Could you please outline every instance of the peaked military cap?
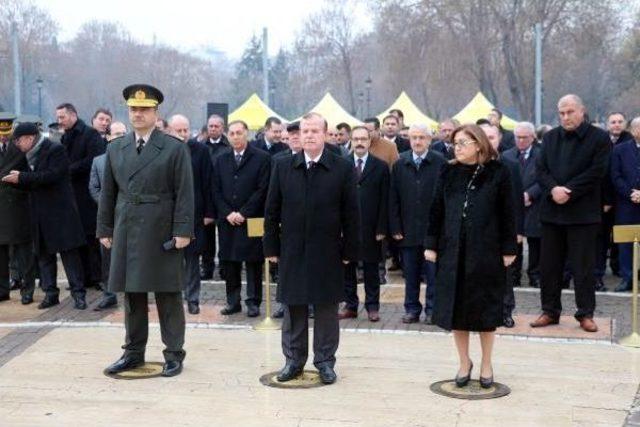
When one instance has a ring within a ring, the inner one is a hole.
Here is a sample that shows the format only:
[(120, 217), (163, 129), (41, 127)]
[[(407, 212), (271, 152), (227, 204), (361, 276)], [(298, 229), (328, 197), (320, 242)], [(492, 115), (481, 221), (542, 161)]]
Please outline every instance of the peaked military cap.
[(137, 107), (156, 107), (163, 102), (164, 96), (160, 90), (150, 85), (144, 84), (134, 84), (126, 87), (123, 91), (123, 96), (128, 106)]
[(11, 134), (13, 127), (13, 123), (16, 117), (13, 113), (5, 112), (0, 112), (0, 136), (7, 136)]

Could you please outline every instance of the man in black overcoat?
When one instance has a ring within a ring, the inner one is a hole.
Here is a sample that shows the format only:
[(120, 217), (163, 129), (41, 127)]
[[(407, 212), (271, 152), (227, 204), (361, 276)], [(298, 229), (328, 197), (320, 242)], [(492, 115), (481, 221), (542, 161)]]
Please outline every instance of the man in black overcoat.
[(324, 149), (326, 122), (318, 113), (308, 113), (301, 121), (302, 152), (274, 163), (265, 212), (264, 252), (271, 262), (279, 262), (280, 279), (277, 295), (278, 300), (286, 305), (282, 333), (282, 347), (287, 362), (278, 376), (279, 382), (297, 378), (302, 372), (308, 356), (308, 304), (314, 304), (315, 315), (314, 330), (314, 364), (319, 371), (322, 383), (329, 384), (336, 381), (334, 367), (339, 338), (338, 303), (344, 299), (344, 265), (351, 261), (357, 261), (359, 241), (359, 214), (354, 170), (350, 162)]
[[(35, 261), (33, 253), (29, 217), (29, 199), (28, 194), (25, 190), (5, 182), (0, 182), (0, 301), (10, 300), (10, 258), (20, 278), (21, 302), (26, 305), (32, 303), (35, 281)], [(11, 141), (15, 116), (10, 113), (0, 113), (0, 177), (10, 174), (11, 170), (28, 171), (28, 166), (25, 155)]]
[(1, 180), (29, 190), (31, 222), (31, 231), (39, 264), (41, 285), (47, 295), (37, 308), (44, 309), (59, 304), (59, 290), (57, 286), (57, 252), (60, 254), (76, 309), (86, 310), (84, 276), (79, 250), (86, 242), (84, 232), (71, 185), (69, 172), (70, 162), (64, 147), (45, 138), (40, 132), (35, 123), (25, 122), (19, 124), (14, 131), (14, 138), (17, 147), (26, 154), (30, 169), (26, 171), (12, 171)]
[(81, 218), (87, 244), (80, 248), (80, 254), (86, 278), (87, 286), (100, 287), (101, 276), (101, 268), (100, 247), (95, 235), (96, 229), (97, 205), (91, 196), (89, 190), (90, 173), (93, 160), (96, 156), (104, 153), (106, 149), (106, 142), (100, 135), (97, 130), (85, 124), (78, 116), (76, 108), (71, 104), (65, 103), (58, 106), (56, 110), (56, 117), (59, 125), (64, 131), (61, 140), (62, 145), (66, 148), (70, 163), (69, 171), (76, 202)]
[(209, 151), (205, 145), (195, 139), (190, 139), (190, 123), (186, 116), (175, 114), (168, 121), (168, 129), (170, 133), (187, 144), (190, 153), (193, 176), (194, 202), (194, 234), (195, 238), (184, 250), (185, 267), (184, 288), (184, 297), (187, 303), (189, 313), (193, 315), (199, 314), (199, 309), (201, 282), (199, 263), (199, 258), (205, 246), (205, 226), (213, 223), (215, 215), (212, 190), (210, 186), (212, 182), (212, 165)]
[[(389, 171), (387, 164), (369, 153), (371, 139), (367, 128), (363, 126), (356, 126), (352, 131), (353, 154), (347, 156), (356, 172), (357, 191), (360, 210), (361, 232), (361, 244), (359, 258), (363, 265), (365, 296), (365, 307), (370, 321), (375, 322), (379, 321), (380, 276), (378, 272), (378, 265), (383, 260), (382, 242), (388, 232), (388, 207)], [(357, 262), (350, 262), (345, 268), (345, 304), (339, 315), (340, 319), (357, 318), (359, 299), (357, 293)]]
[(428, 217), (438, 178), (446, 161), (441, 154), (429, 149), (432, 138), (431, 130), (425, 125), (412, 125), (409, 130), (411, 150), (403, 153), (393, 166), (389, 194), (389, 211), (390, 233), (400, 250), (405, 282), (404, 316), (402, 318), (403, 323), (414, 323), (419, 321), (423, 306), (419, 301), (420, 285), (423, 280), (426, 284), (426, 293), (424, 306), (425, 322), (431, 325), (434, 300), (436, 266), (433, 262), (425, 260), (423, 254), (424, 250), (423, 243), (426, 231)]
[(229, 123), (228, 134), (232, 148), (217, 158), (214, 170), (214, 196), (219, 234), (219, 259), (223, 265), (226, 284), (227, 305), (221, 310), (221, 314), (228, 315), (241, 311), (241, 279), (242, 263), (246, 265), (247, 297), (245, 301), (247, 308), (247, 317), (257, 317), (262, 299), (262, 268), (264, 257), (261, 238), (248, 236), (247, 218), (262, 218), (269, 181), (271, 158), (266, 152), (248, 145), (248, 126), (242, 120)]
[[(207, 125), (207, 137), (204, 141), (205, 145), (209, 150), (212, 165), (214, 165), (218, 156), (224, 152), (229, 150), (230, 145), (225, 133), (225, 121), (221, 116), (214, 114), (208, 118)], [(207, 280), (212, 279), (215, 267), (216, 245), (216, 224), (215, 222), (205, 225), (205, 244), (201, 258), (201, 280)], [(207, 186), (211, 191), (211, 198), (213, 198), (213, 185), (212, 183)], [(223, 276), (221, 269), (220, 276)]]
[(602, 215), (602, 202), (601, 198), (602, 182), (608, 168), (611, 143), (607, 132), (586, 122), (586, 110), (581, 99), (575, 95), (566, 95), (559, 100), (558, 107), (560, 126), (549, 131), (543, 138), (542, 151), (537, 163), (538, 180), (543, 190), (541, 213), (542, 230), (541, 251), (541, 291), (542, 315), (530, 326), (542, 327), (558, 323), (561, 312), (561, 287), (564, 267), (567, 261), (573, 272), (577, 310), (575, 316), (584, 331), (597, 332), (597, 324), (592, 320), (595, 307), (595, 279), (593, 273), (595, 265), (596, 241)]

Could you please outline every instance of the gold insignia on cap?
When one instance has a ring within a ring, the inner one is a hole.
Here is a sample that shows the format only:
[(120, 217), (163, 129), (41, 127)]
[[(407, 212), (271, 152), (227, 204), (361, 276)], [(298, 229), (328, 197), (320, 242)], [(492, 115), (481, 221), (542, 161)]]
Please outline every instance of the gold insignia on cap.
[(1, 136), (5, 136), (11, 133), (13, 125), (13, 121), (6, 121), (2, 120), (4, 121), (0, 121), (0, 134)]
[(142, 90), (137, 90), (134, 95), (135, 99), (140, 100), (146, 99), (146, 95), (144, 91)]

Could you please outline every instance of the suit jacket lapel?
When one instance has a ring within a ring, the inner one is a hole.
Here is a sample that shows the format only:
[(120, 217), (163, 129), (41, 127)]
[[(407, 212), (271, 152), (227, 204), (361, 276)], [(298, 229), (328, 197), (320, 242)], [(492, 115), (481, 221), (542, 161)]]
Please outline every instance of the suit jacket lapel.
[[(253, 154), (251, 149), (250, 149), (248, 145), (247, 146), (243, 155), (241, 159), (240, 164), (236, 164), (236, 170), (238, 170), (242, 168), (247, 162), (249, 158)], [(235, 164), (235, 151), (233, 154), (233, 159)]]
[[(137, 153), (135, 140), (133, 141), (126, 154), (132, 151), (135, 159), (130, 170), (129, 178), (133, 177), (136, 173), (142, 169), (152, 161), (160, 154), (163, 144), (159, 137), (158, 130), (154, 130), (151, 135), (148, 141), (145, 145), (140, 154)], [(135, 133), (132, 133), (132, 138), (135, 138)]]

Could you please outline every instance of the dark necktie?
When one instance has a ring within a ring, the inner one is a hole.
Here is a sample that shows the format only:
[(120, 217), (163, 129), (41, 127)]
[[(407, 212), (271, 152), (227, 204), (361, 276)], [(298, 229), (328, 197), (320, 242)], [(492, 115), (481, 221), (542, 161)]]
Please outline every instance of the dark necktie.
[(308, 164), (308, 169), (312, 169), (316, 162), (315, 162), (311, 160), (312, 161), (308, 161), (307, 166)]
[(139, 138), (137, 142), (137, 146), (136, 148), (138, 155), (141, 152), (145, 144), (145, 142), (143, 138)]
[(362, 175), (363, 171), (363, 159), (359, 158), (357, 160), (357, 165), (356, 169), (357, 171), (357, 175), (358, 179), (360, 179)]
[(522, 167), (524, 167), (526, 163), (526, 151), (520, 151), (520, 163)]
[(420, 157), (416, 157), (414, 160), (415, 164), (417, 169), (419, 169), (423, 159)]
[(235, 157), (236, 164), (239, 166), (242, 160), (242, 155), (240, 154), (236, 154)]

